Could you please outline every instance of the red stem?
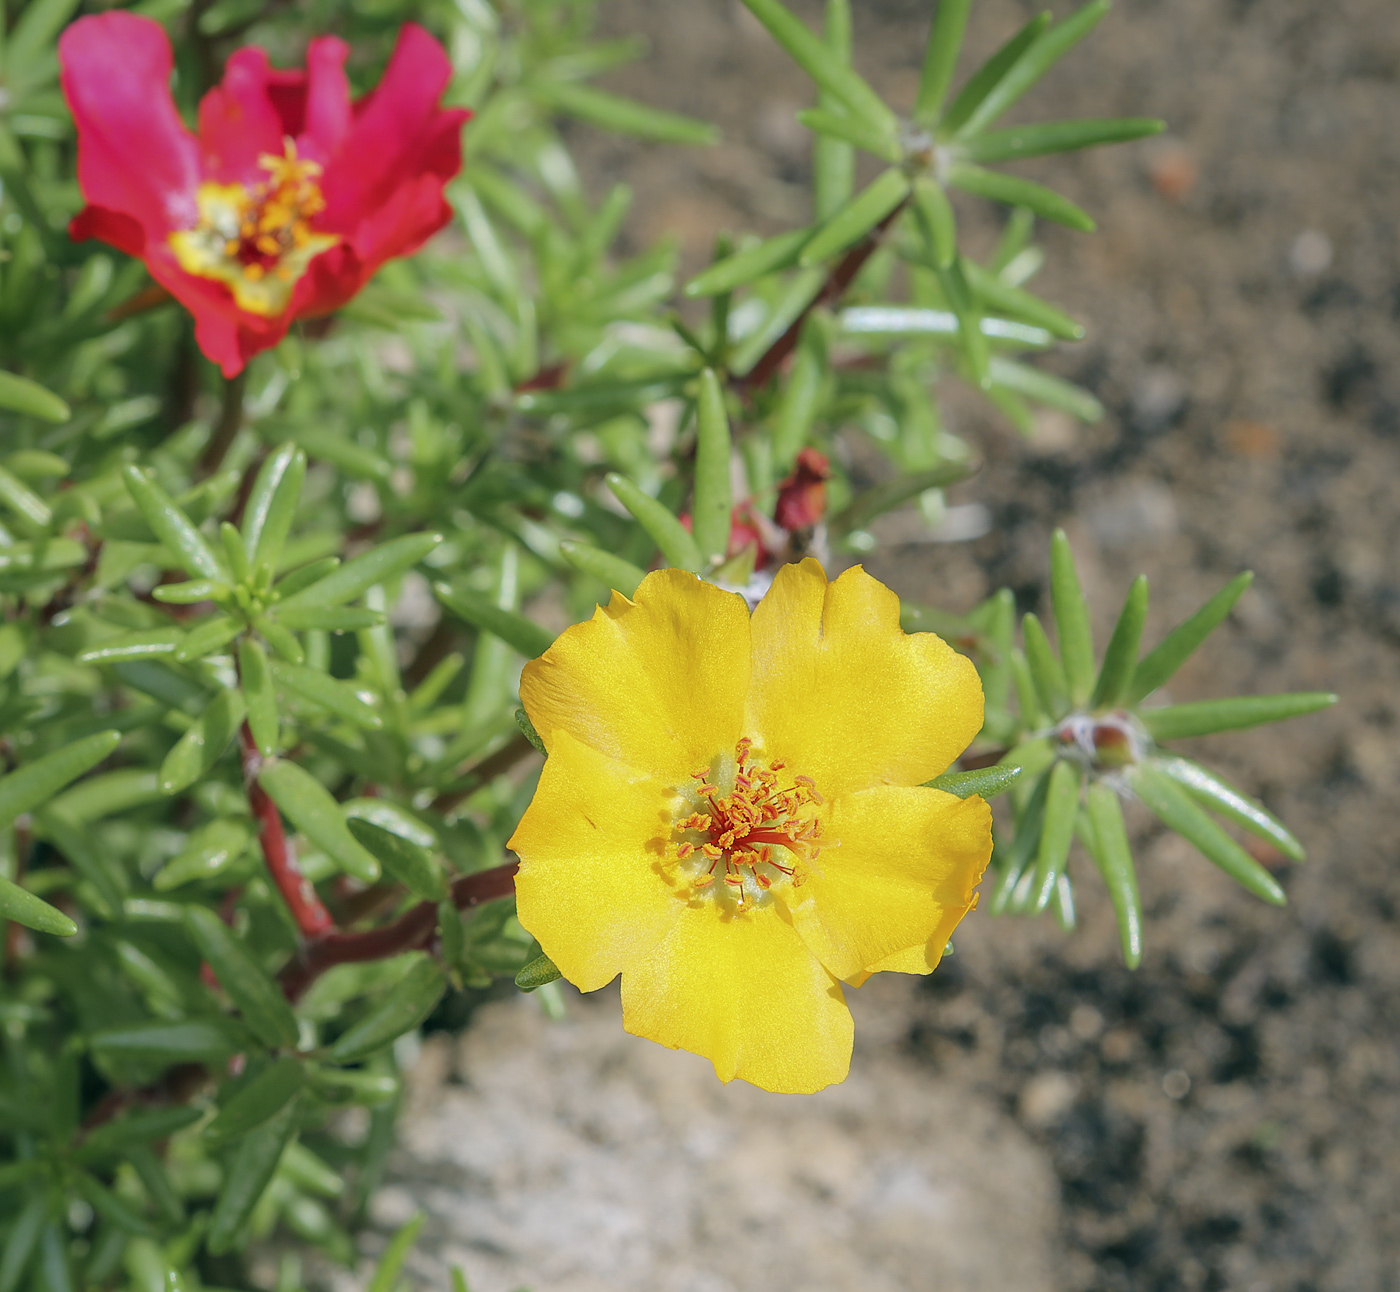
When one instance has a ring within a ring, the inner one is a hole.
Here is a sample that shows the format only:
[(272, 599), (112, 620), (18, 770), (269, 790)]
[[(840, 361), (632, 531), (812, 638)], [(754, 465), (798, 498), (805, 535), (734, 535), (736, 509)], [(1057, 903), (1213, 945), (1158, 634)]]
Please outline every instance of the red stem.
[[(288, 999), (296, 1000), (322, 972), (336, 965), (380, 959), (428, 946), (437, 925), (438, 909), (436, 902), (425, 901), (412, 908), (392, 924), (362, 932), (330, 932), (308, 943), (280, 975), (281, 986)], [(458, 910), (466, 910), (485, 902), (509, 896), (513, 891), (518, 862), (510, 863), (459, 878), (451, 885), (450, 898)]]
[(291, 911), (299, 929), (306, 938), (319, 938), (334, 930), (334, 923), (328, 911), (298, 867), (293, 846), (287, 838), (279, 810), (255, 778), (264, 761), (257, 748), (249, 726), (245, 720), (240, 730), (244, 776), (252, 812), (260, 827), (260, 842), (270, 874)]
[(799, 342), (806, 320), (814, 309), (833, 304), (840, 299), (878, 246), (884, 233), (904, 209), (905, 203), (901, 203), (861, 240), (851, 247), (813, 298), (784, 332), (737, 383), (743, 389), (761, 388), (773, 375)]

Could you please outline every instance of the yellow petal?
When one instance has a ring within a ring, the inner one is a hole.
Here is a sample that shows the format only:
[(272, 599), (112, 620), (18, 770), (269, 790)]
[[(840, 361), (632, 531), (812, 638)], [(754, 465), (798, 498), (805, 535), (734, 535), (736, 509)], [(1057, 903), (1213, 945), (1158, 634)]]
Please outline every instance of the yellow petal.
[(682, 908), (682, 915), (647, 955), (627, 964), (622, 975), (623, 1024), (629, 1032), (709, 1058), (722, 1082), (739, 1077), (771, 1092), (810, 1093), (845, 1079), (849, 1066), (854, 1026), (840, 986), (813, 956), (776, 907), (769, 906), (747, 916), (725, 917), (712, 900)]
[(516, 886), (518, 917), (570, 982), (587, 992), (601, 987), (663, 937), (668, 923), (686, 908), (667, 881), (662, 855), (671, 831), (673, 797), (662, 782), (636, 772), (574, 739), (566, 731), (557, 731), (535, 795), (508, 845), (521, 857)]
[[(882, 972), (898, 972), (925, 975), (937, 964), (930, 965), (931, 959), (941, 963), (942, 950), (935, 957), (930, 946), (915, 946), (889, 956), (870, 967), (843, 980), (850, 986), (858, 988), (874, 974)], [(977, 904), (974, 897), (973, 908)]]
[(932, 972), (953, 930), (974, 903), (974, 891), (991, 856), (991, 810), (981, 798), (964, 799), (927, 787), (877, 787), (836, 799), (824, 821), (823, 837), (840, 845), (825, 847), (801, 887), (790, 891), (789, 909), (795, 926), (811, 950), (836, 977), (847, 980), (887, 967), (917, 973)]
[(746, 728), (769, 756), (785, 759), (793, 771), (812, 777), (822, 795), (833, 797), (880, 784), (916, 786), (944, 772), (981, 729), (983, 707), (981, 685), (973, 664), (932, 633), (905, 634), (900, 627), (898, 596), (856, 566), (829, 584), (818, 562), (810, 559), (783, 567), (752, 618), (753, 664)]
[(525, 666), (519, 693), (527, 713), (552, 755), (554, 732), (566, 731), (593, 748), (678, 785), (721, 753), (731, 753), (740, 734), (749, 675), (749, 615), (743, 599), (682, 571), (667, 569), (646, 576), (632, 601), (616, 593), (609, 607), (599, 607), (592, 620), (567, 629), (539, 659)]

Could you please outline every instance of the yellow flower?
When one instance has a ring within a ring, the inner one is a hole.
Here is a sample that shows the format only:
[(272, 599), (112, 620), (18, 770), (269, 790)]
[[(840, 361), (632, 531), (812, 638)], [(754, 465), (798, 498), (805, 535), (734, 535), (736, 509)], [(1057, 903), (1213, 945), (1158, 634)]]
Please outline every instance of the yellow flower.
[(858, 567), (829, 584), (818, 562), (784, 566), (751, 618), (743, 599), (675, 569), (648, 574), (631, 601), (622, 595), (564, 634), (522, 674), (521, 700), (549, 753), (536, 794), (509, 845), (519, 856), (518, 917), (570, 982), (588, 992), (621, 975), (626, 1030), (710, 1058), (721, 1081), (739, 1077), (772, 1091), (811, 1092), (845, 1079), (853, 1026), (841, 989), (881, 970), (929, 973), (967, 910), (991, 851), (990, 809), (922, 784), (945, 771), (981, 728), (981, 686), (973, 665), (933, 634), (901, 631), (897, 596)]

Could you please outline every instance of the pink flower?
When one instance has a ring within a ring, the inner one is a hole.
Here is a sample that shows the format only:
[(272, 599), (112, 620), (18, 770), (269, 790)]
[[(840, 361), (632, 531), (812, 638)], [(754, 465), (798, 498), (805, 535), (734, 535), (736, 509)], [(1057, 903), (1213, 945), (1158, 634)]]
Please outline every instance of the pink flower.
[(223, 81), (200, 101), (197, 137), (183, 126), (169, 91), (172, 52), (164, 30), (150, 18), (114, 11), (82, 18), (67, 29), (59, 42), (63, 89), (78, 127), (78, 180), (88, 204), (69, 226), (73, 239), (96, 237), (145, 262), (153, 277), (193, 313), (199, 348), (229, 376), (238, 374), (251, 356), (278, 343), (294, 319), (331, 313), (352, 298), (387, 259), (412, 253), (452, 218), (442, 188), (460, 170), (460, 130), (469, 112), (438, 108), (452, 70), (443, 48), (420, 27), (405, 25), (379, 87), (354, 103), (342, 68), (349, 49), (334, 36), (311, 41), (305, 70), (273, 70), (262, 48), (244, 47), (229, 58)]

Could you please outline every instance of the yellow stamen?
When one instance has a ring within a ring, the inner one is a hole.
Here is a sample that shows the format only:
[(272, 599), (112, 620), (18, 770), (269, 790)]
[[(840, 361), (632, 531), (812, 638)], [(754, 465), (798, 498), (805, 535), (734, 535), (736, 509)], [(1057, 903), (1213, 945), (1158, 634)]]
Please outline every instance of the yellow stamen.
[(168, 239), (182, 268), (194, 275), (226, 283), (240, 309), (268, 317), (280, 314), (290, 305), (293, 288), (307, 271), (313, 258), (339, 243), (341, 236), (314, 231), (310, 221), (326, 207), (318, 180), (323, 168), (316, 162), (299, 158), (293, 140), (286, 140), (283, 156), (263, 155), (258, 161), (269, 177), (257, 185), (204, 183), (198, 189), (199, 222), (194, 228), (173, 232)]

